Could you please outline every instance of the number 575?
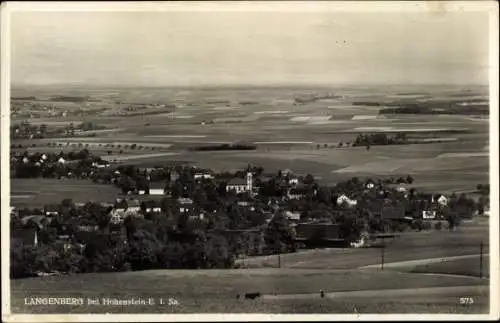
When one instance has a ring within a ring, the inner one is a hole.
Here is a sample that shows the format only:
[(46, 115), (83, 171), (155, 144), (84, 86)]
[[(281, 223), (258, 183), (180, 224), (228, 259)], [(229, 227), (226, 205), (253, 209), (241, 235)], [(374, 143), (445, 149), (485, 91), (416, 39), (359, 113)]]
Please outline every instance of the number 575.
[(460, 304), (463, 305), (470, 305), (474, 303), (474, 301), (472, 297), (461, 297), (459, 300)]

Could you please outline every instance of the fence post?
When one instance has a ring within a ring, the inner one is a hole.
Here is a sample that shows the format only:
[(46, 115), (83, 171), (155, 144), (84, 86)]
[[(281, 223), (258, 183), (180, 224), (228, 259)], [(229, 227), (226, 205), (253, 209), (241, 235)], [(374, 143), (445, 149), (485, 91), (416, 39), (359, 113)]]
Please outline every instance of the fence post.
[(384, 265), (385, 251), (385, 240), (383, 240), (382, 245), (382, 249), (381, 253), (382, 251), (381, 258), (381, 267), (382, 271), (384, 269)]
[(479, 277), (482, 278), (483, 276), (483, 241), (481, 241), (480, 246), (480, 256)]

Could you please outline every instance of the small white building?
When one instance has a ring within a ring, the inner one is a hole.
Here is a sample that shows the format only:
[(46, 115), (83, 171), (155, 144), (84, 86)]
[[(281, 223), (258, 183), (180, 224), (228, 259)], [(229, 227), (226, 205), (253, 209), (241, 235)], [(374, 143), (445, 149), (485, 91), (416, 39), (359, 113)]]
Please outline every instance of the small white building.
[(347, 205), (351, 207), (357, 205), (357, 201), (351, 199), (344, 194), (337, 198), (337, 205), (347, 204)]
[(446, 206), (448, 203), (448, 199), (443, 195), (442, 195), (437, 199), (437, 203), (441, 205), (442, 206)]
[(141, 208), (140, 209), (140, 204), (138, 200), (129, 200), (127, 203), (127, 207), (126, 211), (135, 213), (140, 212)]
[(61, 156), (58, 160), (59, 165), (60, 164), (64, 164), (66, 162), (64, 158), (62, 157)]
[(298, 212), (286, 211), (285, 214), (288, 220), (297, 221), (299, 221), (301, 217), (301, 216), (300, 212)]
[(164, 195), (165, 193), (164, 185), (161, 183), (152, 183), (154, 184), (150, 184), (149, 191), (149, 195)]
[(293, 177), (288, 180), (288, 184), (292, 186), (297, 186), (299, 183), (299, 179), (297, 177)]
[(397, 191), (403, 193), (407, 192), (407, 188), (403, 185), (405, 184), (400, 184), (394, 189)]
[(432, 219), (436, 218), (436, 211), (430, 210), (426, 210), (422, 211), (422, 218), (425, 219)]
[(205, 179), (212, 179), (215, 177), (211, 174), (207, 173), (197, 173), (195, 174), (194, 175), (194, 179), (198, 180)]
[(366, 189), (373, 189), (375, 186), (375, 182), (372, 180), (370, 179), (366, 181), (365, 186)]

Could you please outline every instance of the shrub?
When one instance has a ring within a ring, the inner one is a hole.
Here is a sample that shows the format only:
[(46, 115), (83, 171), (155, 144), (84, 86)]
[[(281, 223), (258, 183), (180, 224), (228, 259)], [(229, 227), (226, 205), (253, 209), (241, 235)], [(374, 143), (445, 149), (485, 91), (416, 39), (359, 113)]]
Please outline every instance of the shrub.
[(432, 226), (431, 222), (427, 221), (423, 221), (423, 230), (429, 230), (433, 227)]
[(413, 222), (411, 227), (415, 230), (420, 231), (423, 229), (423, 221), (419, 219)]
[(436, 230), (440, 231), (442, 228), (442, 224), (441, 222), (437, 222), (437, 224), (436, 222), (434, 226), (435, 230)]

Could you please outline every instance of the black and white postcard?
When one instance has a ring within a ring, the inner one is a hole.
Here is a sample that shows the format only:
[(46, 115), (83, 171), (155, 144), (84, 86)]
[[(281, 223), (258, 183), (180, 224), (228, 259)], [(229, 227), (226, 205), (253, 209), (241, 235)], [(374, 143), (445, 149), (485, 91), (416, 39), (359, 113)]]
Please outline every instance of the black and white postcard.
[(6, 2), (1, 6), (2, 56), (1, 128), (2, 312), (6, 322), (331, 320), (498, 319), (499, 288), (498, 283), (498, 3), (494, 1), (335, 1), (85, 2)]

